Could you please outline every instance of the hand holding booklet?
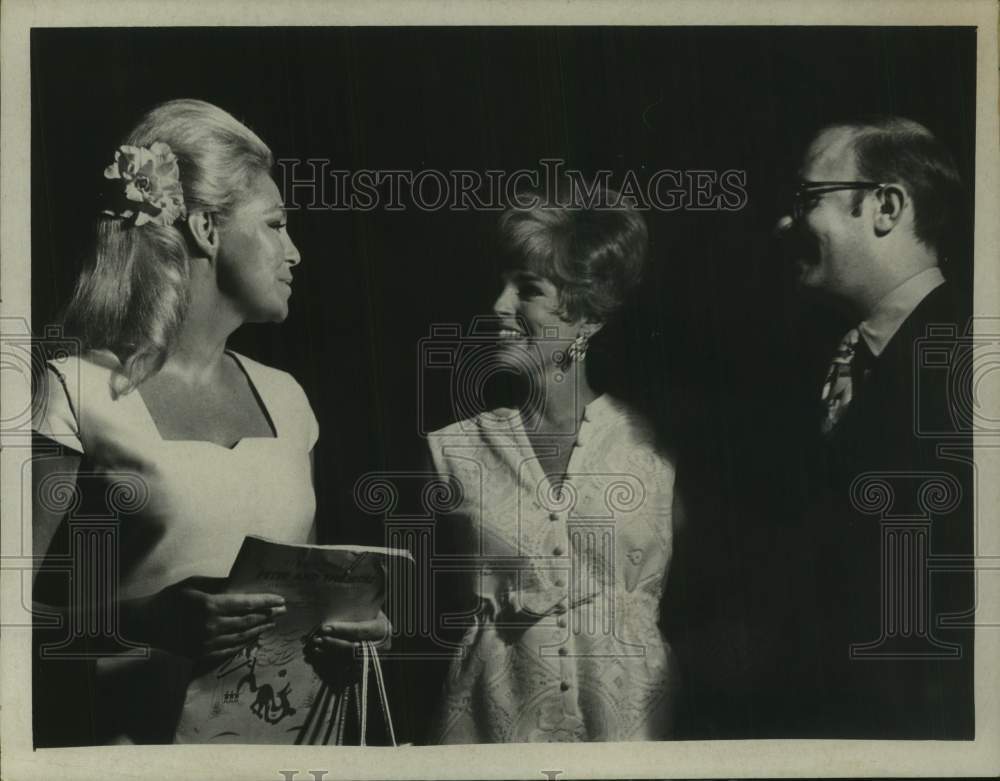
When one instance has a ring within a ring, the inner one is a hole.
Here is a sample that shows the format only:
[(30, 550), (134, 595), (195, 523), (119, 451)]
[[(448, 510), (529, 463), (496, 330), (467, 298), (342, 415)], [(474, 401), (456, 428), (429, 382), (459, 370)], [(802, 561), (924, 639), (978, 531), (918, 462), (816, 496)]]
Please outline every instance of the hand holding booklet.
[(274, 593), (285, 598), (286, 612), (275, 617), (275, 627), (259, 636), (233, 657), (189, 683), (184, 710), (177, 733), (177, 742), (256, 743), (304, 744), (341, 742), (351, 697), (355, 698), (353, 709), (360, 717), (363, 739), (367, 689), (367, 665), (371, 654), (380, 695), (384, 699), (384, 685), (373, 645), (364, 644), (365, 671), (360, 686), (333, 692), (304, 658), (304, 645), (319, 625), (334, 621), (362, 621), (376, 618), (385, 598), (387, 573), (413, 560), (407, 550), (346, 545), (328, 546), (279, 543), (256, 536), (247, 536), (228, 575), (227, 591), (233, 593)]

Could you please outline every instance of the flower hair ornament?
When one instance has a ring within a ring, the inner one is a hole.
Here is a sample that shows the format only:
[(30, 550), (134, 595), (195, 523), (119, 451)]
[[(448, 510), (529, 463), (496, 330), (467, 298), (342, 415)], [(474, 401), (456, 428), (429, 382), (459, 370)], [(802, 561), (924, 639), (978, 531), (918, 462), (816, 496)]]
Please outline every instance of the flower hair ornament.
[(167, 143), (157, 141), (147, 147), (141, 146), (121, 145), (115, 153), (115, 161), (104, 169), (104, 179), (116, 181), (120, 186), (115, 195), (118, 201), (118, 209), (103, 209), (102, 214), (128, 219), (133, 218), (136, 226), (152, 223), (169, 226), (186, 215), (177, 159)]

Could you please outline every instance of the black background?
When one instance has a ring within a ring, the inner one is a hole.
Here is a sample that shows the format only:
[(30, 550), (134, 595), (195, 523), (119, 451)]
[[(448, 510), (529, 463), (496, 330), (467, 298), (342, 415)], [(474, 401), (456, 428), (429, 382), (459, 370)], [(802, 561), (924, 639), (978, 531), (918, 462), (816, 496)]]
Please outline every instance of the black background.
[[(656, 169), (746, 170), (748, 202), (739, 212), (648, 212), (652, 268), (627, 325), (628, 378), (666, 434), (682, 409), (688, 436), (679, 440), (693, 526), (704, 531), (696, 566), (703, 578), (681, 584), (689, 610), (722, 616), (742, 610), (733, 600), (788, 587), (769, 565), (771, 582), (755, 591), (783, 529), (798, 522), (805, 456), (801, 439), (832, 348), (848, 325), (820, 300), (798, 295), (769, 235), (799, 155), (814, 130), (826, 121), (873, 113), (897, 113), (925, 123), (949, 146), (967, 183), (974, 169), (975, 32), (965, 28), (305, 28), (36, 30), (32, 31), (32, 308), (35, 331), (58, 318), (88, 248), (100, 176), (121, 138), (144, 111), (167, 98), (197, 97), (222, 106), (255, 130), (280, 158), (328, 158), (337, 169), (537, 169), (540, 158), (563, 158), (572, 169), (635, 171), (642, 182)], [(302, 254), (288, 320), (281, 326), (247, 326), (232, 337), (231, 347), (292, 373), (307, 391), (322, 428), (316, 456), (320, 530), (325, 541), (381, 542), (378, 520), (356, 512), (350, 488), (366, 471), (413, 468), (422, 456), (421, 428), (434, 429), (455, 418), (447, 392), (419, 396), (418, 344), (435, 322), (468, 324), (474, 315), (489, 312), (499, 280), (492, 247), (496, 213), (401, 211), (293, 211), (288, 227)], [(734, 686), (733, 730), (761, 735), (768, 717), (750, 676)], [(946, 273), (971, 301), (972, 195)], [(733, 636), (728, 653), (754, 647), (752, 640)]]

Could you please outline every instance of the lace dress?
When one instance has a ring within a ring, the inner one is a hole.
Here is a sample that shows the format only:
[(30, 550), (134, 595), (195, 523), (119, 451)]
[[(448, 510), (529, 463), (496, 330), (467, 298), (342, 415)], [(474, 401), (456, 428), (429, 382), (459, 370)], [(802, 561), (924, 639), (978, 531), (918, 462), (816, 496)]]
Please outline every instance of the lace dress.
[(671, 650), (658, 628), (659, 604), (670, 558), (674, 471), (672, 463), (656, 451), (648, 424), (619, 401), (604, 394), (586, 407), (579, 433), (565, 444), (573, 448), (565, 481), (558, 490), (547, 479), (527, 437), (521, 415), (515, 410), (503, 409), (452, 425), (428, 437), (434, 465), (441, 478), (451, 481), (459, 497), (456, 512), (438, 523), (461, 540), (460, 546), (478, 562), (464, 586), (478, 593), (480, 606), (450, 666), (442, 709), (431, 732), (439, 743), (656, 740), (670, 737), (678, 677)]

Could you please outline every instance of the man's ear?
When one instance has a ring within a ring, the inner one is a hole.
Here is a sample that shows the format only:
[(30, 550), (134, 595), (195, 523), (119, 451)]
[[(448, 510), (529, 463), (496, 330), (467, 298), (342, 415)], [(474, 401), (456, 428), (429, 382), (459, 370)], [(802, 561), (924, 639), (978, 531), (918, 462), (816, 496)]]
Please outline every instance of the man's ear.
[(900, 223), (905, 209), (909, 204), (910, 199), (906, 190), (898, 185), (890, 184), (875, 192), (876, 208), (874, 216), (874, 227), (877, 235), (881, 237), (888, 234)]
[(219, 222), (216, 214), (208, 211), (192, 211), (187, 218), (187, 223), (192, 242), (198, 254), (214, 261), (219, 249)]

